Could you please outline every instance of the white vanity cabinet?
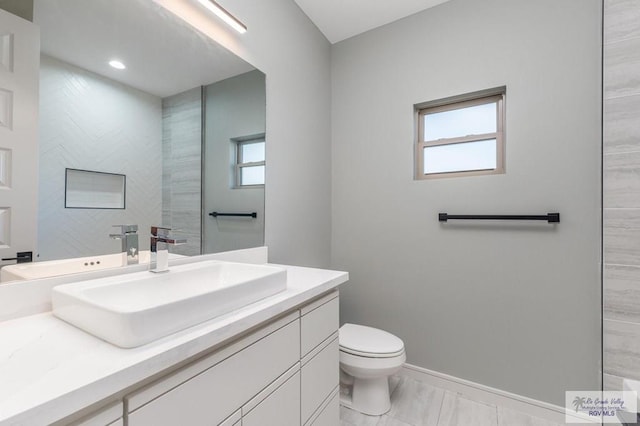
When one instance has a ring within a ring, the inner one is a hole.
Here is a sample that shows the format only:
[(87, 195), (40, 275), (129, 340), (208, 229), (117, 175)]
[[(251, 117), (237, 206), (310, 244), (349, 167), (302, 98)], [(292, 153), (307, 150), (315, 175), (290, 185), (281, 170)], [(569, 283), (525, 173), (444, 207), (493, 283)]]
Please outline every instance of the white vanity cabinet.
[(281, 384), (274, 389), (270, 389), (264, 393), (269, 393), (254, 407), (243, 407), (242, 426), (263, 426), (267, 425), (282, 426), (300, 426), (300, 371), (296, 370), (291, 377), (287, 377)]
[(124, 426), (123, 413), (123, 404), (121, 400), (117, 402), (109, 405), (73, 423), (69, 424), (69, 426)]
[(199, 361), (126, 397), (128, 421), (129, 426), (152, 426), (187, 424), (192, 426), (203, 425), (217, 425), (293, 366), (299, 362), (299, 345), (300, 333), (298, 313), (294, 313), (282, 318)]
[(339, 415), (339, 389), (336, 389), (331, 395), (329, 399), (325, 401), (318, 411), (309, 419), (307, 425), (320, 426), (334, 426), (340, 424)]
[(242, 422), (242, 413), (240, 409), (239, 409), (230, 416), (224, 421), (217, 426), (241, 426)]
[(331, 424), (339, 424), (339, 412), (335, 403), (331, 404), (332, 398), (338, 393), (339, 381), (339, 352), (338, 339), (339, 317), (339, 301), (337, 292), (333, 292), (301, 308), (301, 424), (305, 426), (310, 425)]
[(224, 347), (124, 397), (126, 422), (128, 426), (197, 425), (244, 426), (326, 426), (339, 424), (337, 397), (339, 377), (338, 367), (338, 292), (334, 291), (268, 324)]

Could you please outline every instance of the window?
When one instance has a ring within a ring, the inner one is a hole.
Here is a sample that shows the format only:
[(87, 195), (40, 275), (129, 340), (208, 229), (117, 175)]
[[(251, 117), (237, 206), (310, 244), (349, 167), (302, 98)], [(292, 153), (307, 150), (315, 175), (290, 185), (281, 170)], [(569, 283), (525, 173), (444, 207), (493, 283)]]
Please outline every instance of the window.
[(422, 179), (504, 173), (504, 112), (505, 88), (501, 88), (428, 103), (417, 106), (418, 136), (416, 147), (416, 179)]
[(265, 150), (266, 146), (264, 133), (262, 135), (245, 138), (239, 138), (232, 140), (236, 143), (235, 182), (235, 187), (238, 188), (264, 186), (265, 182)]

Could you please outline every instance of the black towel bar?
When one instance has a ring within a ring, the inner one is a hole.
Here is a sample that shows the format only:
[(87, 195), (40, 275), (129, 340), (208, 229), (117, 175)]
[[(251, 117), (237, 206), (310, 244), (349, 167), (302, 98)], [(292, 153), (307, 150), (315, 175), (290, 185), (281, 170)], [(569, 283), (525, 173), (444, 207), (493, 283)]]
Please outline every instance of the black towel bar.
[(221, 216), (228, 217), (248, 217), (257, 218), (257, 212), (247, 213), (226, 213), (213, 212), (209, 213), (209, 216), (216, 217), (223, 217)]
[(530, 220), (537, 221), (546, 221), (549, 223), (560, 223), (560, 213), (549, 213), (545, 215), (451, 215), (447, 213), (439, 213), (438, 218), (439, 222), (446, 222), (449, 220), (513, 220), (526, 221)]

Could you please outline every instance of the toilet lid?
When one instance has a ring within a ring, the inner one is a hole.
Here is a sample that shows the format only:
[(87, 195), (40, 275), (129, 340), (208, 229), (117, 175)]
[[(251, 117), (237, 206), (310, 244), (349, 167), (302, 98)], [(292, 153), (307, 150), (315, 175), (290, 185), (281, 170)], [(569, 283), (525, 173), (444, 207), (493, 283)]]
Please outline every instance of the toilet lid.
[(351, 351), (364, 354), (395, 354), (403, 351), (404, 347), (403, 341), (392, 334), (385, 331), (370, 327), (352, 324), (344, 324), (339, 331), (339, 346)]

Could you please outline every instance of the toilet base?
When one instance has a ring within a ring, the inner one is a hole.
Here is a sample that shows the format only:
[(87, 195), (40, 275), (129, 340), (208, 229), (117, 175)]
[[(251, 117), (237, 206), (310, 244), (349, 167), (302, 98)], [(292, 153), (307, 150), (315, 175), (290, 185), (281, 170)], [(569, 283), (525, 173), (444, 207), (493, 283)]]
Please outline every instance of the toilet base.
[(347, 408), (352, 408), (352, 404), (351, 395), (350, 393), (346, 394), (340, 393), (340, 405)]
[(348, 398), (341, 399), (344, 405), (354, 410), (368, 415), (377, 416), (384, 414), (390, 410), (390, 398), (388, 376), (379, 378), (365, 379), (354, 378), (351, 396), (348, 401), (344, 401)]

